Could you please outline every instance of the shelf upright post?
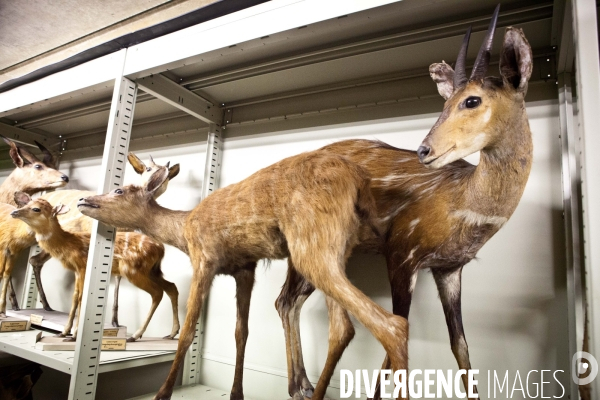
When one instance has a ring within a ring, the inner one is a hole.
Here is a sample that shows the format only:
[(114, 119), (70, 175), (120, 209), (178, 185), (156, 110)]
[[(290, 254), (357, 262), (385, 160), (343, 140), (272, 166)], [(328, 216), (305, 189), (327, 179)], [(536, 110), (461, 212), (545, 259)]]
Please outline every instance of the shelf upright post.
[[(73, 400), (93, 400), (95, 396), (106, 305), (113, 256), (115, 228), (107, 226), (94, 220), (93, 224), (79, 320), (79, 327), (68, 399)], [(102, 162), (102, 175), (98, 192), (105, 193), (122, 185), (125, 169), (137, 90), (137, 84), (122, 76), (123, 64), (121, 64), (115, 83)], [(122, 50), (124, 62), (126, 50)]]
[[(597, 131), (600, 124), (600, 75), (598, 31), (596, 3), (592, 1), (580, 0), (573, 0), (573, 32), (574, 36), (578, 101), (582, 141), (582, 184), (584, 241), (587, 299), (589, 353), (597, 359), (600, 358), (600, 206), (600, 159), (595, 153), (600, 147), (600, 136)], [(590, 382), (593, 397), (597, 398), (600, 391), (600, 376)], [(573, 364), (578, 360), (574, 359), (571, 368), (579, 366)], [(584, 385), (586, 380), (581, 379), (579, 383)], [(593, 360), (589, 360), (588, 366), (593, 364)]]
[[(223, 145), (222, 138), (221, 129), (219, 125), (211, 123), (209, 127), (205, 165), (204, 177), (202, 189), (202, 200), (218, 188), (219, 183)], [(199, 384), (199, 369), (200, 367), (204, 328), (206, 319), (206, 301), (200, 317), (196, 324), (194, 338), (185, 359), (183, 375), (182, 381), (183, 385)]]
[(29, 263), (29, 259), (34, 256), (40, 253), (41, 249), (38, 244), (36, 244), (30, 247), (29, 253), (26, 266), (26, 271), (23, 288), (21, 302), (20, 301), (21, 308), (26, 309), (31, 309), (36, 307), (38, 299), (38, 294), (37, 281), (33, 272), (33, 266)]

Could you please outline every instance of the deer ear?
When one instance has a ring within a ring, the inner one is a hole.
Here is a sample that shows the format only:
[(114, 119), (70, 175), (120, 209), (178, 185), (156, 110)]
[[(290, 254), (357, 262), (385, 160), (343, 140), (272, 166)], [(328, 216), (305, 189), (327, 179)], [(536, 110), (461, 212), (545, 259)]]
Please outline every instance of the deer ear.
[(516, 90), (526, 94), (529, 79), (532, 73), (532, 51), (530, 46), (521, 29), (512, 27), (508, 27), (505, 33), (502, 52), (500, 62), (500, 72), (504, 80), (510, 83)]
[(170, 180), (172, 179), (178, 175), (180, 171), (180, 167), (179, 164), (176, 164), (169, 168), (168, 179)]
[(53, 208), (52, 215), (53, 217), (57, 215), (61, 215), (66, 213), (70, 211), (70, 209), (67, 205), (59, 204)]
[(23, 207), (31, 201), (31, 197), (26, 193), (18, 191), (14, 193), (14, 199), (19, 208)]
[(19, 153), (18, 149), (15, 143), (7, 138), (3, 136), (1, 136), (5, 143), (9, 145), (10, 149), (9, 154), (12, 160), (16, 167), (21, 168), (22, 168), (25, 163), (25, 162)]
[(135, 172), (141, 175), (142, 174), (146, 171), (146, 167), (144, 163), (133, 153), (129, 152), (127, 157), (129, 162), (132, 166), (134, 168)]
[(167, 180), (169, 172), (166, 168), (161, 168), (153, 173), (146, 184), (145, 188), (147, 193), (153, 193), (162, 186), (165, 181)]
[(18, 146), (17, 148), (20, 156), (25, 162), (26, 163), (30, 163), (32, 164), (40, 161), (36, 156), (27, 149), (23, 147)]
[(430, 75), (434, 82), (436, 83), (439, 94), (446, 100), (451, 97), (454, 90), (454, 75), (455, 73), (451, 66), (447, 64), (443, 61), (442, 63), (435, 63), (430, 65), (429, 69)]
[(44, 146), (35, 140), (34, 142), (44, 155), (42, 162), (45, 165), (50, 168), (56, 169), (57, 165), (57, 158)]

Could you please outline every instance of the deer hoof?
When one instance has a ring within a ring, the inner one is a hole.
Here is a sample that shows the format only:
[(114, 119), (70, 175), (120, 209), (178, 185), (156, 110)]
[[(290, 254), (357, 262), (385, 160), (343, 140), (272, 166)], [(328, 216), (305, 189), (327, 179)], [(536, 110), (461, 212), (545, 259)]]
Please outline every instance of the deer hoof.
[(6, 313), (2, 312), (1, 314), (0, 312), (0, 318), (6, 318)]
[(76, 340), (77, 339), (73, 337), (69, 337), (64, 339), (63, 338), (63, 342), (75, 342)]
[(302, 394), (305, 399), (312, 399), (313, 393), (314, 393), (314, 389), (313, 388), (309, 388), (307, 389), (301, 389)]
[(55, 311), (49, 306), (43, 306), (43, 309), (46, 311)]
[(138, 339), (136, 338), (132, 336), (132, 337), (127, 338), (126, 341), (127, 342), (134, 342)]
[(173, 335), (168, 335), (162, 338), (163, 339), (167, 339), (174, 340), (175, 338), (175, 336)]
[(117, 320), (113, 320), (111, 324), (112, 324), (113, 327), (117, 328), (121, 327), (120, 326)]

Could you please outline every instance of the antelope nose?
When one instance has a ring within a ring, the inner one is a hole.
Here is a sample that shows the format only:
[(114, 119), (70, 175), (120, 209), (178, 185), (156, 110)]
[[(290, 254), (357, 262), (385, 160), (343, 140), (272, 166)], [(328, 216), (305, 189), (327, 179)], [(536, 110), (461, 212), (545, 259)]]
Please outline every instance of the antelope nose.
[(11, 215), (13, 218), (17, 217), (18, 213), (18, 210), (15, 210), (11, 212)]
[(418, 149), (417, 152), (417, 154), (420, 160), (422, 161), (430, 154), (431, 148), (428, 146), (421, 145)]
[(64, 182), (68, 183), (69, 181), (69, 180), (68, 176), (64, 175), (62, 175), (61, 178)]
[(85, 198), (81, 198), (80, 197), (79, 202), (81, 202), (85, 200)]

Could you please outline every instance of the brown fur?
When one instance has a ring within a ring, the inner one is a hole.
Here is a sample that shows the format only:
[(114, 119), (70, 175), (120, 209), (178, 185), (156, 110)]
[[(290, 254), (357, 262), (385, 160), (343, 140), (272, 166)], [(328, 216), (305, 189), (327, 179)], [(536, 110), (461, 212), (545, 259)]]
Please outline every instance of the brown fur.
[[(53, 208), (45, 199), (28, 199), (28, 203), (19, 209), (12, 212), (11, 215), (27, 223), (35, 233), (35, 237), (40, 247), (59, 260), (65, 268), (75, 273), (75, 286), (73, 296), (73, 300), (68, 322), (61, 336), (67, 336), (71, 331), (77, 310), (80, 310), (90, 239), (90, 233), (73, 233), (63, 230), (58, 222), (57, 215), (61, 212), (62, 204)], [(112, 274), (116, 276), (124, 276), (137, 287), (149, 293), (152, 297), (152, 305), (149, 313), (142, 327), (136, 331), (129, 341), (135, 341), (142, 336), (165, 291), (171, 300), (173, 315), (173, 324), (171, 333), (166, 338), (174, 338), (178, 332), (179, 328), (177, 309), (177, 301), (178, 291), (174, 284), (165, 280), (160, 270), (160, 264), (164, 254), (164, 246), (141, 234), (133, 232), (117, 233), (115, 242)], [(74, 339), (77, 333), (77, 324), (75, 322)]]
[[(243, 349), (247, 332), (247, 312), (256, 262), (261, 258), (276, 259), (288, 257), (294, 261), (295, 269), (336, 301), (327, 304), (340, 310), (329, 314), (349, 322), (347, 310), (363, 323), (383, 345), (391, 358), (393, 369), (405, 369), (407, 365), (405, 338), (408, 330), (406, 320), (392, 316), (351, 285), (344, 273), (346, 259), (357, 242), (373, 235), (373, 224), (369, 221), (374, 211), (368, 176), (361, 168), (339, 156), (313, 152), (285, 159), (256, 173), (243, 181), (219, 190), (205, 199), (192, 212), (175, 214), (160, 207), (151, 199), (152, 188), (125, 187), (122, 194), (114, 192), (84, 199), (79, 205), (82, 212), (106, 222), (124, 217), (130, 227), (138, 228), (156, 238), (166, 229), (179, 230), (183, 224), (185, 238), (194, 269), (186, 319), (182, 331), (178, 352), (169, 376), (156, 398), (161, 399), (169, 398), (183, 357), (193, 338), (193, 330), (212, 279), (217, 274), (233, 274), (238, 285), (238, 324), (236, 330), (238, 353), (232, 399), (243, 399), (241, 380), (243, 364)], [(241, 273), (246, 275), (244, 287), (237, 277)], [(155, 221), (149, 221), (145, 216), (151, 210)]]
[[(386, 258), (391, 286), (394, 313), (408, 318), (417, 271), (424, 268), (431, 268), (439, 291), (449, 331), (452, 350), (461, 369), (470, 369), (468, 350), (463, 328), (460, 301), (461, 270), (512, 215), (523, 193), (531, 167), (533, 146), (524, 101), (528, 76), (519, 75), (519, 85), (515, 88), (512, 73), (509, 79), (488, 78), (484, 81), (470, 81), (465, 87), (440, 89), (440, 93), (453, 93), (446, 102), (443, 113), (422, 144), (432, 148), (423, 165), (413, 151), (401, 150), (379, 142), (360, 140), (343, 141), (325, 147), (320, 151), (342, 155), (366, 169), (372, 176), (372, 190), (377, 206), (378, 221), (384, 225), (384, 241), (362, 242), (360, 248), (383, 254)], [(314, 289), (290, 267), (288, 278), (276, 305), (284, 324), (288, 353), (294, 354), (294, 347), (299, 348), (299, 328), (296, 320), (302, 304)], [(291, 357), (289, 381), (290, 395), (313, 390), (304, 373), (301, 357)], [(505, 52), (518, 50), (522, 60), (528, 60), (523, 54), (532, 54), (529, 45), (520, 29), (507, 28)], [(435, 64), (431, 69), (436, 84), (451, 85), (454, 72), (448, 64)], [(466, 110), (460, 108), (468, 96), (480, 96), (483, 102), (478, 108)], [(458, 158), (480, 150), (481, 154), (480, 165), (474, 166)], [(340, 354), (347, 343), (330, 341), (330, 346), (342, 348), (331, 352)], [(325, 370), (332, 371), (339, 358), (327, 359)], [(321, 396), (326, 387), (319, 383), (314, 395)], [(512, 64), (512, 70), (531, 71), (525, 66)], [(342, 331), (347, 328), (341, 323), (329, 328)], [(510, 66), (504, 65), (502, 71), (507, 71)], [(387, 359), (383, 368), (390, 368)], [(447, 73), (447, 80), (440, 76)]]

